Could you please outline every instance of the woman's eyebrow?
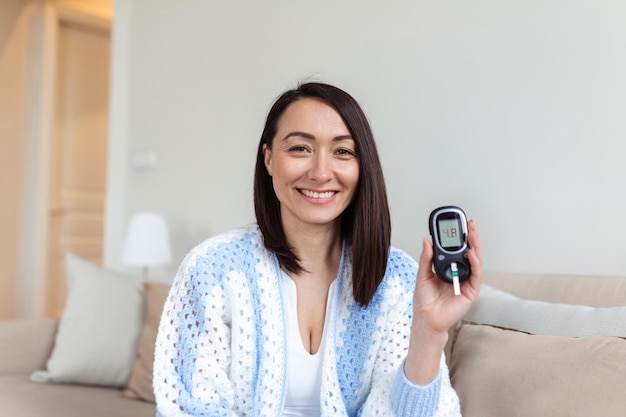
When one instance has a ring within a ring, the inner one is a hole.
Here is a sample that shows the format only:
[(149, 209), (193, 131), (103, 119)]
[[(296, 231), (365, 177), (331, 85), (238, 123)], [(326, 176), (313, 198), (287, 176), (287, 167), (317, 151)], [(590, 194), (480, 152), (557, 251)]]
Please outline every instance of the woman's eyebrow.
[(287, 134), (283, 139), (283, 141), (291, 137), (302, 137), (308, 139), (314, 139), (316, 138), (312, 135), (308, 133), (299, 131), (295, 131)]
[(352, 140), (354, 140), (352, 136), (349, 134), (345, 135), (341, 135), (333, 138), (333, 141)]
[[(294, 131), (287, 134), (283, 139), (283, 141), (291, 137), (302, 137), (306, 139), (309, 139), (314, 140), (315, 136), (305, 132), (298, 131)], [(332, 139), (333, 141), (352, 140), (353, 140), (352, 136), (349, 134), (345, 135), (341, 135), (337, 136)]]

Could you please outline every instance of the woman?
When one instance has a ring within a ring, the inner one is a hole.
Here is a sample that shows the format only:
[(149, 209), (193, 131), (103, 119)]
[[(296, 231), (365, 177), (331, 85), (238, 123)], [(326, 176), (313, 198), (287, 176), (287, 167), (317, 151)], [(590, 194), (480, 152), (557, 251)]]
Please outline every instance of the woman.
[(156, 345), (154, 382), (158, 413), (163, 416), (460, 416), (458, 399), (451, 386), (443, 355), (448, 328), (458, 321), (477, 298), (481, 280), (480, 242), (473, 221), (468, 223), (472, 277), (461, 284), (461, 296), (454, 296), (452, 286), (438, 279), (432, 271), (432, 245), (424, 239), (419, 266), (405, 253), (390, 246), (390, 221), (382, 170), (371, 130), (362, 109), (349, 94), (331, 85), (308, 82), (280, 96), (271, 109), (259, 144), (254, 181), (254, 198), (257, 223), (213, 237), (193, 249), (180, 267), (164, 309)]

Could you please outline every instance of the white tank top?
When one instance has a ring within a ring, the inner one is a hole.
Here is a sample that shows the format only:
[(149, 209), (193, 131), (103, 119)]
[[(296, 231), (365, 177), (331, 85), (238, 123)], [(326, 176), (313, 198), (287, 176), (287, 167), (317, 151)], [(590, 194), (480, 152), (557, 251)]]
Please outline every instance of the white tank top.
[(330, 299), (332, 301), (335, 288), (335, 281), (331, 284), (327, 301), (325, 323), (320, 346), (317, 352), (312, 355), (304, 347), (297, 322), (297, 292), (295, 282), (282, 269), (282, 288), (285, 305), (286, 323), (287, 358), (287, 384), (285, 404), (283, 412), (283, 417), (319, 417), (321, 412), (320, 407), (320, 390), (322, 378), (322, 362), (323, 354), (326, 343), (326, 332), (329, 326)]

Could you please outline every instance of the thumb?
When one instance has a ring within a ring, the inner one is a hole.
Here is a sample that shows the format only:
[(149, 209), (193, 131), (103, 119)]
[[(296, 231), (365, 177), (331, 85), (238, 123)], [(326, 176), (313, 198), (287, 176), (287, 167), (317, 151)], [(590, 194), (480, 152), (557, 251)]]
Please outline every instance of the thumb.
[(423, 241), (423, 246), (419, 261), (419, 271), (418, 275), (423, 277), (426, 276), (426, 277), (430, 275), (432, 271), (433, 251), (432, 245), (428, 239), (424, 238)]

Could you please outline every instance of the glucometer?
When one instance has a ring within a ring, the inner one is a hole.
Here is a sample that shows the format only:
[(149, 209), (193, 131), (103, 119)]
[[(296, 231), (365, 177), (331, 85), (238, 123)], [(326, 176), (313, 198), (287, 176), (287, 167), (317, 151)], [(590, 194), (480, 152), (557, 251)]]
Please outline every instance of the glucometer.
[(467, 219), (465, 213), (461, 208), (454, 206), (444, 206), (433, 210), (429, 217), (429, 228), (432, 240), (434, 253), (433, 264), (435, 272), (439, 278), (454, 285), (454, 291), (456, 295), (460, 294), (460, 287), (459, 283), (469, 278), (471, 274), (471, 267), (467, 255), (469, 249), (468, 240)]

